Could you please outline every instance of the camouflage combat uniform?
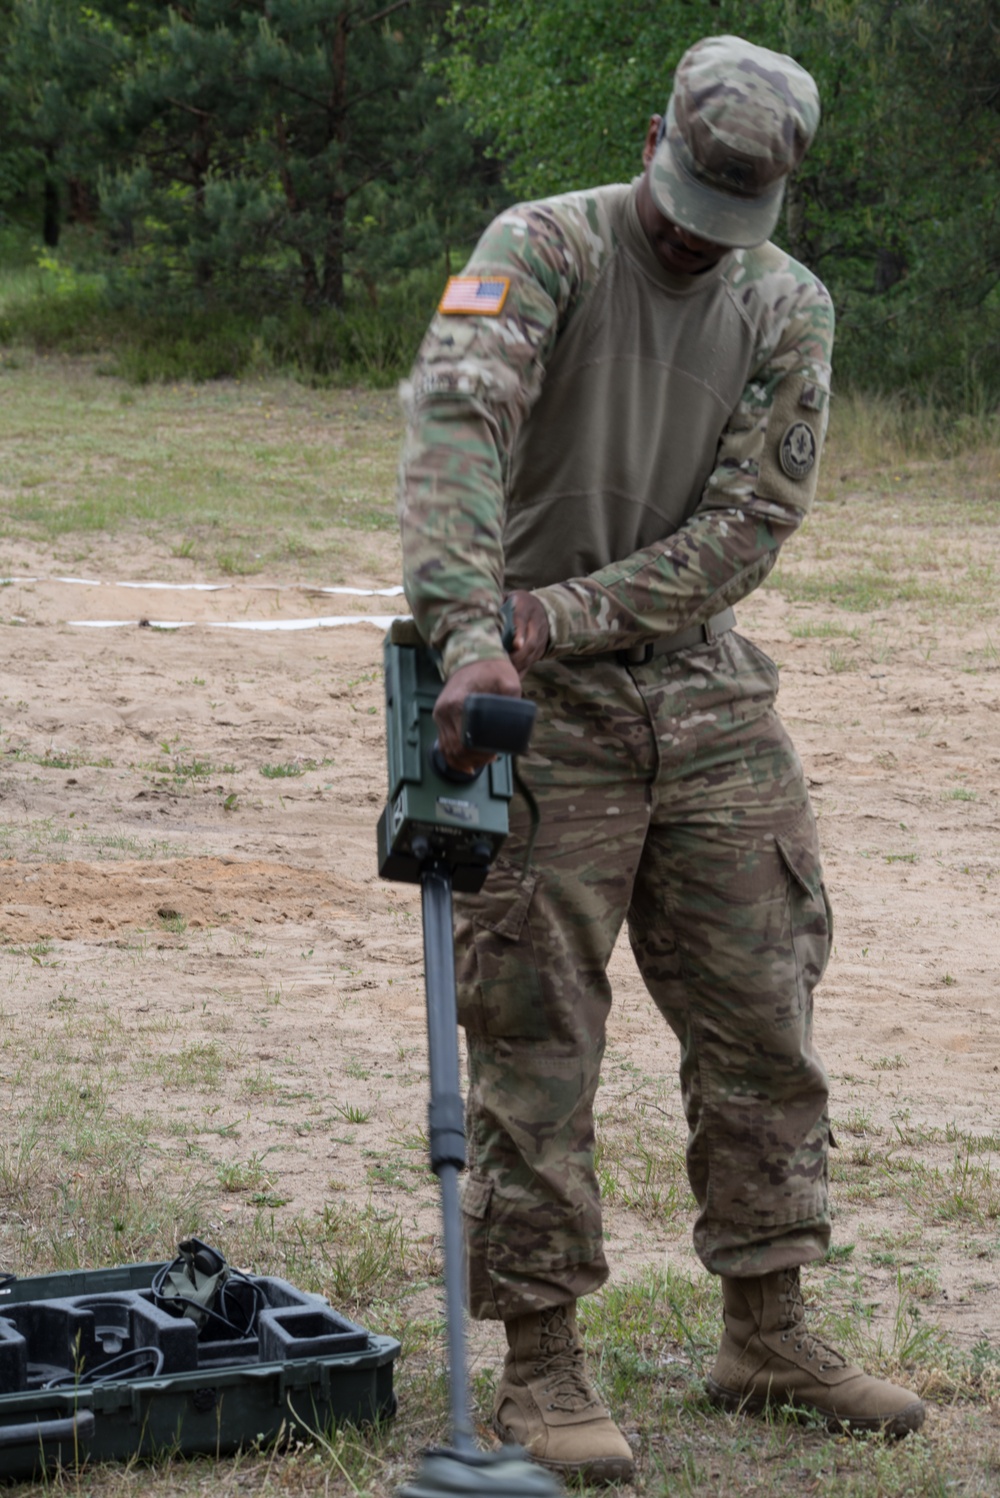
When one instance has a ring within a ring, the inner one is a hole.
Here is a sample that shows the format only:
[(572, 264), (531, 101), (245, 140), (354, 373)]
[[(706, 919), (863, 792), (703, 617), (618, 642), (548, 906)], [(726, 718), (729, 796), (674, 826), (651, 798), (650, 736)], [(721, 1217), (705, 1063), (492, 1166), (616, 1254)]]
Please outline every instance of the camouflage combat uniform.
[(765, 655), (729, 627), (728, 608), (760, 584), (813, 498), (828, 401), (833, 312), (817, 278), (770, 243), (728, 253), (709, 273), (675, 277), (657, 261), (641, 229), (632, 183), (514, 207), (489, 227), (465, 272), (466, 298), (483, 288), (490, 315), (463, 312), (435, 317), (404, 395), (408, 416), (400, 496), (406, 593), (424, 637), (441, 650), (445, 672), (502, 653), (497, 621), (504, 592), (532, 588), (549, 616), (550, 650), (522, 684), (540, 708), (531, 750), (518, 764), (542, 817), (529, 869), (521, 867), (529, 818), (515, 800), (510, 841), (481, 894), (457, 901), (459, 1009), (468, 1040), (470, 1169), (463, 1186), (473, 1314), (510, 1318), (593, 1291), (606, 1277), (594, 1152), (593, 1106), (611, 997), (605, 969), (623, 921), (649, 993), (680, 1040), (690, 1179), (699, 1205), (695, 1245), (708, 1268), (727, 1275), (761, 1274), (821, 1257), (828, 1241), (826, 1077), (812, 1047), (812, 991), (829, 955), (830, 919), (802, 768), (774, 710), (778, 673)]

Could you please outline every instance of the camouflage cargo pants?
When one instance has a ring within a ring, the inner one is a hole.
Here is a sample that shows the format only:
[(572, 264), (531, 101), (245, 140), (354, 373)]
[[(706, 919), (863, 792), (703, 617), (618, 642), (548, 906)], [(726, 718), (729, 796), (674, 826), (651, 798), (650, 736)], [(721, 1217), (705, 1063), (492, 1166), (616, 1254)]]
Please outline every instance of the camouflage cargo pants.
[(778, 675), (772, 662), (747, 640), (732, 632), (712, 643), (628, 669), (609, 658), (541, 663), (524, 683), (540, 709), (531, 751), (518, 765), (538, 802), (541, 820), (530, 869), (521, 868), (529, 819), (522, 797), (512, 803), (512, 835), (481, 894), (456, 899), (459, 1009), (469, 1051), (469, 1171), (462, 1180), (472, 1314), (506, 1318), (594, 1291), (607, 1278), (594, 1150), (593, 1112), (611, 996), (605, 969), (624, 920), (644, 983), (681, 1044), (680, 1078), (689, 1131), (686, 1165), (698, 1206), (694, 1245), (710, 1271), (754, 1275), (821, 1257), (828, 1242), (826, 1076), (812, 1046), (812, 991), (827, 962), (831, 929), (814, 822), (799, 760), (774, 709)]

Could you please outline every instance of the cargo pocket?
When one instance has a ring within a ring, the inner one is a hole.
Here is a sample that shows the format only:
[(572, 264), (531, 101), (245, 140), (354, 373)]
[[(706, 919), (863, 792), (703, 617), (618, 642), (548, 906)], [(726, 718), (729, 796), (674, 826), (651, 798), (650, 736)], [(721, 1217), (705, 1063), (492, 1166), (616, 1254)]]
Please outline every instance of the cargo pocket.
[(468, 1172), (460, 1178), (460, 1204), (464, 1222), (464, 1237), (466, 1253), (466, 1292), (469, 1311), (475, 1319), (492, 1318), (498, 1315), (488, 1262), (489, 1234), (489, 1210), (493, 1187), (491, 1181), (472, 1172)]
[(816, 826), (812, 811), (808, 807), (789, 828), (776, 835), (776, 844), (790, 878), (790, 911), (792, 944), (794, 949), (800, 1009), (805, 1007), (813, 990), (825, 971), (832, 945), (833, 918), (830, 903), (823, 879)]
[(521, 867), (498, 860), (482, 894), (462, 903), (463, 922), (457, 936), (460, 948), (458, 1018), (469, 1033), (511, 1039), (546, 1039), (550, 1034), (529, 917), (538, 877), (534, 870), (525, 875)]

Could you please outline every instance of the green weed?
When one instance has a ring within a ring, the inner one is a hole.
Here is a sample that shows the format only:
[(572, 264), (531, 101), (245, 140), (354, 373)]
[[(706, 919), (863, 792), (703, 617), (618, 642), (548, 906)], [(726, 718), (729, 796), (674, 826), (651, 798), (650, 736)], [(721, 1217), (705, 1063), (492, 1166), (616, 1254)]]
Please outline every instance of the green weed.
[(808, 621), (802, 624), (790, 626), (789, 631), (792, 638), (810, 639), (847, 638), (857, 640), (861, 634), (859, 629), (849, 627), (840, 622), (833, 620), (823, 620), (819, 621)]
[(828, 665), (831, 672), (837, 674), (858, 670), (858, 664), (856, 659), (838, 648), (832, 648), (828, 655)]
[(21, 749), (10, 751), (10, 757), (16, 762), (31, 763), (47, 769), (69, 770), (87, 766), (107, 769), (113, 765), (113, 760), (107, 756), (92, 756), (84, 751), (74, 750), (57, 750), (49, 747), (43, 754)]
[(308, 769), (315, 769), (315, 763), (311, 761), (295, 761), (260, 765), (260, 774), (268, 779), (289, 778), (298, 777), (306, 773)]
[(223, 1068), (223, 1059), (221, 1049), (215, 1041), (198, 1041), (189, 1043), (176, 1052), (158, 1056), (154, 1059), (152, 1064), (166, 1088), (197, 1088), (204, 1091), (215, 1091), (220, 1084)]
[(219, 1164), (216, 1169), (216, 1175), (220, 1185), (225, 1192), (233, 1193), (270, 1190), (274, 1183), (273, 1178), (264, 1166), (262, 1157), (255, 1154), (246, 1162), (235, 1161)]
[(979, 1160), (969, 1145), (955, 1154), (950, 1168), (944, 1169), (919, 1162), (915, 1163), (907, 1187), (900, 1192), (910, 1210), (928, 1220), (941, 1222), (964, 1221), (983, 1227), (1000, 1218), (1000, 1178), (994, 1169), (992, 1159)]
[(373, 1108), (364, 1108), (354, 1104), (333, 1104), (334, 1113), (345, 1121), (358, 1125), (366, 1123), (372, 1117)]

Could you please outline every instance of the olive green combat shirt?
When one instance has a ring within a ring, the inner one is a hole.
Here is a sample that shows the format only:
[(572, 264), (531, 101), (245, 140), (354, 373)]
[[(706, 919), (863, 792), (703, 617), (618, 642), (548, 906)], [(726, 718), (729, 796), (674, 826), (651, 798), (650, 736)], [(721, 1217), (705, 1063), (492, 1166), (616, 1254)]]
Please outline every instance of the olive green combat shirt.
[(834, 309), (818, 278), (771, 243), (729, 253), (701, 276), (677, 277), (659, 264), (643, 232), (636, 208), (637, 181), (516, 207), (500, 215), (485, 233), (462, 276), (510, 283), (498, 314), (436, 314), (403, 394), (408, 425), (401, 462), (400, 505), (406, 594), (424, 638), (441, 651), (446, 676), (469, 662), (500, 656), (499, 609), (505, 592), (533, 588), (548, 613), (551, 656), (604, 653), (673, 634), (706, 619), (759, 586), (813, 499), (828, 408)]

